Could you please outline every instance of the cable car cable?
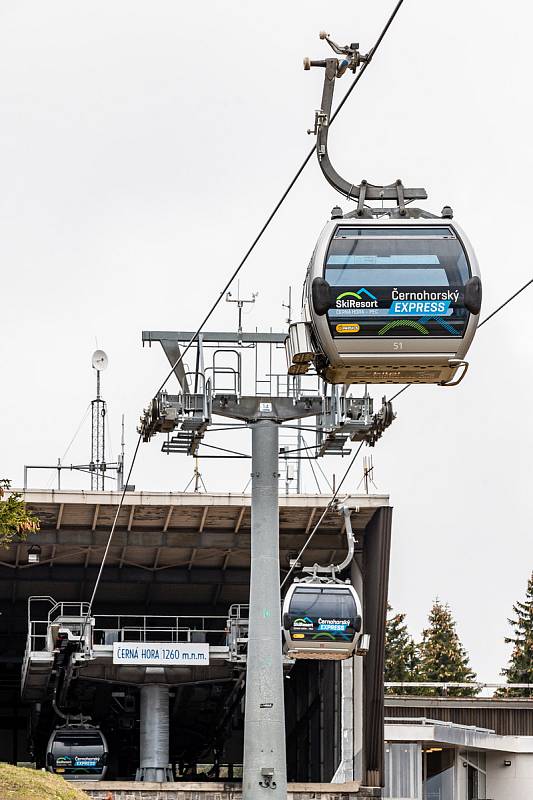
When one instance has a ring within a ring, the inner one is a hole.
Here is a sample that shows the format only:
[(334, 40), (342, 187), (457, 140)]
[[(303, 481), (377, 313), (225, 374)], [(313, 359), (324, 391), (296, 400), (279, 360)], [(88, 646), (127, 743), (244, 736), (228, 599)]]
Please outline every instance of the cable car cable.
[[(81, 639), (83, 639), (85, 629), (99, 584), (118, 518), (123, 505), (127, 487), (129, 483), (142, 438), (140, 434), (138, 439), (128, 474), (111, 529), (89, 604), (89, 610), (84, 622)], [(361, 442), (340, 483), (327, 506), (296, 559), (297, 562), (312, 539), (325, 516), (333, 504), (361, 449), (363, 442)], [(533, 278), (531, 278), (479, 324), (479, 328), (491, 319), (533, 283)], [(407, 384), (390, 399), (393, 400), (414, 384)], [(292, 566), (279, 587), (282, 588), (293, 571), (295, 566)]]
[[(187, 352), (194, 343), (212, 314), (213, 313), (250, 256), (305, 168), (315, 153), (315, 147), (313, 146), (271, 212), (242, 259), (232, 274), (197, 330), (186, 346), (174, 364), (156, 393), (161, 392), (174, 373), (175, 368), (181, 364)], [(381, 44), (404, 1), (398, 0), (396, 5), (379, 35), (374, 45), (369, 52), (367, 59), (354, 79), (329, 120), (328, 125), (330, 127), (360, 80)]]
[(509, 303), (526, 289), (530, 285), (533, 283), (533, 278), (532, 278), (523, 285), (523, 286), (496, 309), (487, 317), (483, 321), (479, 323), (478, 328), (481, 327), (493, 317)]
[[(304, 160), (278, 201), (238, 265), (234, 270), (229, 279), (200, 324), (160, 386), (155, 395), (162, 391), (174, 373), (175, 368), (181, 364), (185, 356), (196, 340), (206, 324), (214, 312), (260, 240), (315, 152), (314, 146)], [(341, 110), (365, 71), (381, 44), (400, 8), (405, 0), (398, 0), (397, 3), (369, 53), (368, 59), (354, 79), (331, 117), (329, 124), (331, 125)], [(98, 587), (118, 518), (123, 505), (127, 486), (129, 482), (142, 438), (141, 433), (137, 442), (127, 478), (112, 525), (89, 605), (89, 611), (84, 623), (83, 632), (86, 626)]]
[[(333, 504), (338, 494), (340, 489), (348, 475), (364, 442), (361, 442), (345, 473), (338, 487), (316, 525), (306, 541), (303, 547), (294, 560), (294, 562), (298, 562), (301, 556), (307, 548), (309, 544), (319, 527), (325, 516)], [(533, 277), (525, 284), (485, 318), (478, 327), (481, 327), (533, 283)], [(287, 573), (280, 586), (281, 590), (296, 566), (294, 563)], [(407, 384), (389, 400), (393, 400), (414, 384)]]
[[(533, 283), (533, 278), (531, 278), (520, 288), (491, 313), (482, 321), (478, 324), (478, 329), (480, 328), (519, 295)], [(389, 399), (390, 403), (414, 384), (407, 384)]]
[[(311, 456), (307, 456), (307, 460), (308, 460), (311, 471), (317, 487), (319, 495), (323, 493), (322, 492), (314, 467)], [(302, 441), (306, 444), (304, 437), (302, 435)], [(301, 464), (297, 466), (300, 470)], [(317, 467), (318, 465), (318, 460), (317, 462)]]
[[(329, 480), (321, 466), (319, 459), (315, 459), (316, 461), (316, 465), (323, 477), (330, 491), (333, 492), (334, 490)], [(302, 437), (303, 444), (307, 446), (307, 442), (303, 436)], [(312, 460), (309, 456), (309, 462), (312, 467)]]

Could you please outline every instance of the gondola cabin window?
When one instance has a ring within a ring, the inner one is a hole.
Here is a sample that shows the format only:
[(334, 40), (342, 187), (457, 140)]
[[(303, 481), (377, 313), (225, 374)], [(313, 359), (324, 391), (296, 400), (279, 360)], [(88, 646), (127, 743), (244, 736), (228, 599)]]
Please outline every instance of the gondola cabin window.
[(326, 314), (332, 338), (405, 337), (443, 338), (448, 337), (462, 338), (466, 331), (470, 314), (464, 303), (465, 286), (471, 277), (471, 270), (462, 244), (450, 227), (410, 227), (405, 225), (396, 227), (337, 227), (326, 252), (323, 275), (330, 287), (330, 308)]

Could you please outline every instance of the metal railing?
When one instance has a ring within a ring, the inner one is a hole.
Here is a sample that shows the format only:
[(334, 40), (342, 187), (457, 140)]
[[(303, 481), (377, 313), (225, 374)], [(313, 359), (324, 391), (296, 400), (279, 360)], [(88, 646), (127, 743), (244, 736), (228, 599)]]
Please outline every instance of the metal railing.
[(437, 725), (457, 729), (467, 730), (484, 734), (495, 734), (495, 730), (480, 727), (473, 725), (466, 725), (457, 723), (450, 721), (446, 721), (424, 717), (385, 717), (384, 720), (385, 724), (413, 724), (425, 726), (430, 726)]
[[(528, 689), (533, 690), (533, 683), (528, 683), (484, 682), (480, 681), (462, 682), (435, 681), (431, 682), (413, 681), (386, 681), (384, 685), (386, 689), (391, 688), (409, 689), (416, 688), (433, 688), (442, 689), (445, 695), (448, 689), (473, 689), (480, 691), (483, 689)], [(428, 699), (433, 696), (427, 695)], [(453, 693), (449, 696), (454, 697)]]
[[(66, 620), (80, 624), (79, 635), (81, 635), (81, 624), (90, 612), (89, 603), (68, 601), (64, 602), (57, 602), (49, 596), (31, 596), (28, 601), (28, 631), (26, 653), (48, 650), (48, 636), (50, 628), (53, 624), (60, 624)], [(48, 612), (46, 618), (32, 619), (32, 607), (37, 603), (48, 603), (52, 606)], [(86, 631), (90, 632), (90, 625)]]
[(229, 609), (228, 616), (228, 631), (227, 640), (230, 653), (231, 660), (243, 660), (246, 652), (248, 640), (249, 614), (249, 605), (245, 604), (232, 604)]
[[(110, 646), (115, 642), (171, 642), (206, 643), (213, 646), (228, 646), (233, 656), (245, 652), (248, 635), (248, 605), (234, 603), (230, 608), (227, 616), (215, 615), (160, 615), (104, 614), (90, 615), (86, 630), (87, 646)], [(31, 652), (48, 651), (54, 647), (50, 637), (51, 626), (56, 625), (68, 628), (76, 636), (80, 636), (83, 622), (91, 612), (87, 602), (57, 602), (50, 596), (29, 597), (28, 604), (28, 631), (25, 661)], [(51, 606), (45, 616), (43, 612), (35, 619), (35, 607), (39, 602)]]
[(196, 615), (188, 616), (135, 615), (94, 615), (95, 624), (93, 634), (93, 645), (107, 645), (116, 642), (152, 642), (161, 641), (174, 643), (179, 642), (206, 643), (212, 645), (225, 645), (227, 636), (227, 616), (219, 616)]

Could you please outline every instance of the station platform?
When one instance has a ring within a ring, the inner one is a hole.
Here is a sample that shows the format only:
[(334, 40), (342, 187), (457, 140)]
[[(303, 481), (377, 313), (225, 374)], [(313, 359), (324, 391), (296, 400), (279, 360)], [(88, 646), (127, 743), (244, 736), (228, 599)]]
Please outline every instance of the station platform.
[[(96, 800), (242, 800), (241, 783), (222, 782), (139, 783), (139, 782), (106, 781), (97, 783), (91, 782), (76, 782), (76, 785)], [(381, 789), (372, 787), (361, 787), (357, 781), (342, 784), (324, 783), (293, 783), (288, 785), (287, 800), (344, 800), (381, 797)]]

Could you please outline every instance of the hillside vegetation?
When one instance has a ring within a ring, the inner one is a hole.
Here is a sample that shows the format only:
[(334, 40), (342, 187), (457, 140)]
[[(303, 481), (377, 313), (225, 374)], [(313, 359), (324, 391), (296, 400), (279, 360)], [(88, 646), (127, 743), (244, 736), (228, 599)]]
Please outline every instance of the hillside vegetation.
[(0, 800), (89, 800), (88, 795), (60, 777), (49, 773), (26, 768), (17, 767), (0, 762)]

